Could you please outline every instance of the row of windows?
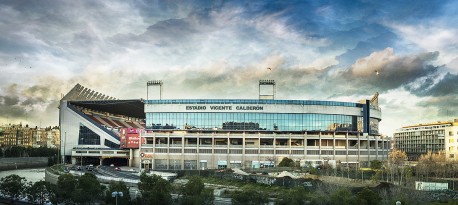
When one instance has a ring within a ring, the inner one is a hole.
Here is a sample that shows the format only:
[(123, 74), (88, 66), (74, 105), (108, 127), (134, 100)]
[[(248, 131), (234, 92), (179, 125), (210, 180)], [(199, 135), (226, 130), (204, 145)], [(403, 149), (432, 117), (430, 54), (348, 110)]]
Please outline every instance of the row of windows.
[(80, 123), (79, 133), (79, 137), (78, 144), (81, 145), (100, 145), (100, 136), (82, 124)]
[[(316, 130), (347, 131), (362, 131), (362, 117), (343, 115), (319, 114), (292, 114), (270, 113), (146, 113), (146, 123), (148, 129), (204, 129), (208, 130), (213, 129), (238, 130), (270, 130), (293, 131)], [(371, 124), (371, 128), (378, 131), (378, 121), (374, 119)]]
[[(100, 136), (82, 124), (80, 122), (79, 135), (78, 144), (81, 145), (100, 145)], [(106, 139), (104, 141), (104, 145), (111, 148), (119, 148), (120, 145)]]
[(313, 105), (334, 106), (357, 107), (362, 107), (362, 104), (346, 102), (326, 101), (304, 100), (258, 100), (242, 99), (238, 100), (216, 99), (181, 99), (179, 100), (144, 100), (145, 104), (271, 104), (294, 105)]

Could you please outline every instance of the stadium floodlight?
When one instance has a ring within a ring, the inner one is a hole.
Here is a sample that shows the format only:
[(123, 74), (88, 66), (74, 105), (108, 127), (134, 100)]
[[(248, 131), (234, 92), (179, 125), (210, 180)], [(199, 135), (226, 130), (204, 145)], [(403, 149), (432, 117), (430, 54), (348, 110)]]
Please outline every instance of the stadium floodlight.
[(149, 86), (159, 86), (160, 88), (159, 92), (160, 94), (160, 101), (162, 98), (162, 87), (163, 83), (162, 80), (150, 80), (152, 81), (148, 81), (147, 84), (147, 96), (146, 100), (149, 100)]
[(275, 85), (275, 81), (273, 80), (260, 80), (259, 83), (259, 85)]
[[(259, 99), (275, 99), (276, 89), (276, 84), (274, 80), (259, 80)], [(272, 86), (272, 93), (270, 94), (262, 94), (261, 96), (261, 86)]]

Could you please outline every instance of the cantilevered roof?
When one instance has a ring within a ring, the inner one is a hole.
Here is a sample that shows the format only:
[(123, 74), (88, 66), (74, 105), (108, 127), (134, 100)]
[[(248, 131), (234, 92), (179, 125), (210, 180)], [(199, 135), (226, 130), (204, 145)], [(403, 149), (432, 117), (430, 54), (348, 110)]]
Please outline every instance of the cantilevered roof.
[(145, 119), (144, 104), (142, 100), (137, 100), (105, 100), (99, 101), (101, 100), (91, 101), (69, 101), (70, 104), (73, 105), (89, 109), (103, 112), (107, 112), (113, 114), (117, 114), (141, 119)]
[(77, 84), (60, 100), (75, 101), (86, 101), (93, 100), (91, 101), (109, 100), (113, 100), (117, 99), (103, 94), (84, 87), (79, 84)]

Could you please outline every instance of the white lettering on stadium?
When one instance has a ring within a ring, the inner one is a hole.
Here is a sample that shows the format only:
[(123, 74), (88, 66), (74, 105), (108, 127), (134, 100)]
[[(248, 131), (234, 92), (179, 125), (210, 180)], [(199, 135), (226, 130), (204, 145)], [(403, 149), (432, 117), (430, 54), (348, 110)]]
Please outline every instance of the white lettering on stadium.
[(236, 109), (239, 110), (263, 110), (263, 106), (236, 106)]
[[(249, 105), (245, 106), (235, 106), (235, 110), (263, 110), (263, 106), (252, 106)], [(233, 110), (233, 106), (209, 106), (210, 108), (210, 110), (227, 111), (231, 111)], [(186, 110), (207, 110), (207, 106), (186, 106)]]
[(186, 106), (186, 110), (206, 110), (206, 106)]
[(211, 110), (232, 110), (232, 106), (210, 106)]

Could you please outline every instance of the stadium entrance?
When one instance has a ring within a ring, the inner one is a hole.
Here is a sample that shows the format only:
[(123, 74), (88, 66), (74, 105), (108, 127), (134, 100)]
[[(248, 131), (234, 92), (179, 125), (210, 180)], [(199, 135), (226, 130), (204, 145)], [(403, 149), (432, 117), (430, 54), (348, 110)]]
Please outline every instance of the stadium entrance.
[(102, 161), (102, 165), (107, 166), (112, 166), (110, 165), (119, 166), (128, 166), (128, 159), (126, 158), (104, 158)]

